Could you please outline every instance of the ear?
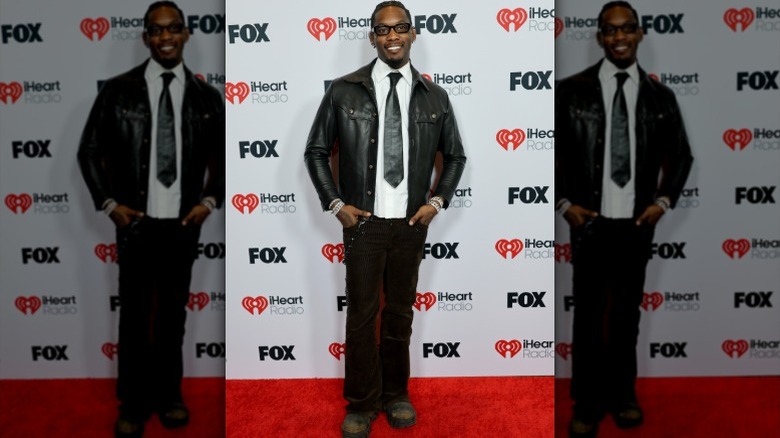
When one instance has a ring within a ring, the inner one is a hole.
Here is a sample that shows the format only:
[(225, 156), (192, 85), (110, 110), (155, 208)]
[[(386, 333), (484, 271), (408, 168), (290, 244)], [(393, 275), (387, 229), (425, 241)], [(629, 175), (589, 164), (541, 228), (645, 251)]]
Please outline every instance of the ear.
[(188, 27), (185, 26), (182, 34), (183, 42), (186, 43), (189, 39), (190, 35)]
[(369, 34), (369, 40), (372, 46), (372, 47), (376, 47), (375, 36), (374, 32), (372, 30)]
[(603, 39), (602, 35), (600, 31), (599, 30), (596, 34), (596, 38), (597, 42), (600, 47), (603, 47)]
[(641, 42), (643, 39), (644, 34), (643, 29), (640, 25), (637, 30), (637, 43)]
[(144, 30), (142, 34), (142, 39), (145, 46), (147, 47), (149, 46), (148, 35), (146, 31)]
[(412, 26), (411, 29), (411, 41), (413, 44), (416, 39), (416, 31), (414, 26)]

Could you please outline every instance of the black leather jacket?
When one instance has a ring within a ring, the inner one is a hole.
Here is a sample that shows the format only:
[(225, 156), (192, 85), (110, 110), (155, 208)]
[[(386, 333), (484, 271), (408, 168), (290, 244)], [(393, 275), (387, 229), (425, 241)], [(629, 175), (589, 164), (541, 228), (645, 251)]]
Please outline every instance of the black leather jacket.
[[(598, 73), (601, 62), (583, 71), (561, 81), (556, 90), (555, 124), (556, 132), (555, 150), (556, 164), (556, 200), (564, 199), (594, 211), (600, 212), (603, 171), (605, 124), (605, 111)], [(673, 91), (648, 76), (645, 71), (639, 68), (640, 82), (636, 110), (636, 120), (635, 195), (634, 218), (638, 216), (660, 196), (668, 197), (674, 207), (689, 173), (693, 159), (677, 103)]]
[[(327, 209), (331, 201), (337, 198), (362, 210), (373, 212), (376, 177), (378, 113), (373, 82), (370, 75), (375, 61), (358, 70), (333, 81), (322, 101), (309, 134), (304, 156), (307, 169), (317, 191), (323, 209)], [(443, 166), (434, 194), (443, 197), (446, 205), (451, 200), (465, 166), (466, 159), (457, 125), (448, 96), (443, 89), (420, 75), (418, 71), (412, 68), (413, 81), (409, 109), (409, 166), (405, 175), (409, 194), (406, 217), (411, 217), (427, 200), (437, 150), (443, 154)], [(338, 143), (338, 190), (335, 184), (328, 159)]]
[[(78, 159), (82, 173), (97, 209), (102, 209), (105, 201), (111, 198), (138, 211), (146, 211), (149, 173), (151, 126), (151, 112), (146, 82), (144, 76), (147, 62), (105, 82), (94, 103), (80, 141)], [(184, 216), (206, 196), (213, 196), (220, 206), (224, 198), (224, 172), (225, 126), (223, 98), (217, 90), (195, 76), (185, 67), (185, 88), (182, 107), (182, 160), (180, 217)], [(207, 169), (209, 177), (204, 184)]]

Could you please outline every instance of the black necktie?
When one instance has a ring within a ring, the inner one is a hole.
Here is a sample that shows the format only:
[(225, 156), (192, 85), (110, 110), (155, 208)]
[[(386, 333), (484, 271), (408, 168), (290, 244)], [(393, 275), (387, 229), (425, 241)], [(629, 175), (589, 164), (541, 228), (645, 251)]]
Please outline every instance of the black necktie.
[(623, 71), (615, 74), (618, 86), (613, 99), (611, 125), (611, 178), (618, 186), (623, 187), (627, 184), (631, 176), (630, 167), (630, 157), (629, 126), (626, 100), (623, 90), (623, 84), (629, 75)]
[(169, 84), (176, 75), (170, 72), (162, 73), (163, 83), (164, 87), (160, 96), (158, 110), (157, 133), (157, 139), (156, 143), (157, 151), (157, 179), (166, 187), (170, 187), (176, 179), (176, 154), (175, 125), (172, 101), (169, 90)]
[(396, 84), (402, 76), (399, 72), (394, 72), (387, 74), (391, 82), (391, 87), (386, 100), (384, 124), (384, 178), (394, 189), (404, 178), (403, 160), (402, 125), (399, 99), (396, 91)]

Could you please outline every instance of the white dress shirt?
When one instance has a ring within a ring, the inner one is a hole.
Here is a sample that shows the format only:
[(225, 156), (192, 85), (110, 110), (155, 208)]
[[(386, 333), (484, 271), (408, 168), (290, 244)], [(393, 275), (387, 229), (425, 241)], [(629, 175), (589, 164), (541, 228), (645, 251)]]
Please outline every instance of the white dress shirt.
[[(149, 177), (146, 215), (155, 218), (165, 219), (178, 218), (181, 201), (181, 174), (182, 140), (181, 136), (182, 112), (185, 78), (183, 63), (179, 64), (171, 70), (167, 70), (154, 60), (150, 58), (145, 73), (145, 78), (147, 85), (151, 111), (151, 144), (149, 166)], [(160, 96), (164, 86), (161, 74), (168, 71), (174, 73), (175, 77), (168, 86), (173, 105), (176, 149), (176, 179), (170, 187), (165, 187), (157, 178), (157, 121)]]
[[(409, 63), (397, 70), (392, 69), (380, 59), (377, 60), (372, 71), (372, 76), (378, 108), (377, 157), (374, 215), (383, 218), (405, 218), (408, 201), (408, 186), (407, 181), (409, 169), (409, 105), (411, 92), (412, 76), (411, 67)], [(399, 101), (402, 123), (403, 159), (404, 179), (394, 188), (384, 180), (384, 122), (386, 101), (391, 83), (388, 74), (396, 71), (401, 73), (402, 77), (395, 86)]]
[[(598, 76), (601, 84), (605, 110), (605, 133), (601, 209), (601, 216), (615, 219), (632, 218), (635, 202), (636, 148), (636, 108), (639, 85), (639, 74), (636, 62), (625, 70), (620, 69), (611, 62), (605, 58), (601, 65)], [(614, 96), (617, 89), (617, 80), (614, 74), (624, 71), (629, 75), (623, 85), (623, 89), (627, 104), (630, 152), (630, 178), (624, 187), (618, 186), (611, 178), (611, 130), (612, 108)]]

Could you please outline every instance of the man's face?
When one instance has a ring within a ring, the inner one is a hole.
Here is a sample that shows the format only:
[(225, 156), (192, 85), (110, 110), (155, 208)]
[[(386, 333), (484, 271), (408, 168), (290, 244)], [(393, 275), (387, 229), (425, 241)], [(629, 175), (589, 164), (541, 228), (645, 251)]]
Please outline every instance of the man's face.
[(624, 7), (617, 6), (609, 9), (603, 13), (602, 19), (603, 19), (602, 27), (597, 35), (598, 43), (602, 46), (606, 58), (615, 64), (618, 68), (626, 68), (635, 62), (639, 43), (640, 43), (643, 37), (642, 29), (634, 18), (630, 10)]
[(149, 24), (143, 35), (143, 40), (145, 44), (149, 49), (152, 58), (164, 67), (169, 69), (174, 67), (182, 61), (184, 46), (190, 36), (187, 28), (184, 24), (177, 10), (170, 7), (160, 7), (153, 10), (149, 16)]
[[(369, 36), (371, 43), (375, 45), (378, 57), (392, 68), (397, 69), (403, 66), (409, 62), (411, 46), (416, 37), (414, 26), (406, 33), (398, 33), (393, 29), (386, 35), (376, 35), (373, 30)], [(400, 23), (410, 23), (403, 9), (392, 6), (382, 9), (376, 13), (374, 25), (375, 27), (379, 25), (394, 26)]]

